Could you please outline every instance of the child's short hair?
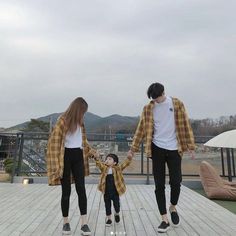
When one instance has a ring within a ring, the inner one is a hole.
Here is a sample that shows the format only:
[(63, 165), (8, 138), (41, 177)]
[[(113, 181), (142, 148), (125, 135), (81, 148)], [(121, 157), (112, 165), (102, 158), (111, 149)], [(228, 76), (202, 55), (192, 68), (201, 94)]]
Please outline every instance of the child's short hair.
[(113, 158), (114, 162), (116, 162), (117, 165), (119, 161), (119, 160), (118, 156), (115, 154), (111, 153), (107, 155), (106, 158), (107, 159), (109, 157)]

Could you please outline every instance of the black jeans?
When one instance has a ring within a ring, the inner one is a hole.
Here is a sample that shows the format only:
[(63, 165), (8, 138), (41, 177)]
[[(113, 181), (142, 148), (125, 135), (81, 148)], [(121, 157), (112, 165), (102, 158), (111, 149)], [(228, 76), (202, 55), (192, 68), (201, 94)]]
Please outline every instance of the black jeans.
[(78, 148), (65, 148), (64, 161), (64, 166), (63, 177), (61, 180), (62, 191), (61, 204), (62, 213), (63, 217), (68, 217), (70, 199), (71, 189), (71, 171), (75, 181), (75, 186), (78, 197), (78, 202), (81, 215), (86, 215), (87, 213), (87, 199), (85, 187), (84, 166), (83, 153), (82, 149)]
[(106, 213), (107, 216), (111, 215), (111, 201), (113, 201), (113, 205), (116, 213), (119, 213), (120, 211), (120, 200), (119, 195), (116, 189), (114, 181), (114, 176), (112, 174), (108, 174), (106, 178), (106, 184), (104, 198)]
[(181, 157), (178, 152), (177, 150), (171, 151), (173, 150), (168, 150), (157, 147), (156, 145), (152, 143), (152, 156), (153, 172), (155, 184), (155, 193), (158, 206), (161, 215), (163, 215), (167, 213), (166, 209), (165, 186), (165, 166), (166, 162), (169, 170), (169, 182), (171, 190), (170, 197), (170, 201), (172, 205), (177, 205), (180, 193), (180, 189), (182, 180), (181, 165)]

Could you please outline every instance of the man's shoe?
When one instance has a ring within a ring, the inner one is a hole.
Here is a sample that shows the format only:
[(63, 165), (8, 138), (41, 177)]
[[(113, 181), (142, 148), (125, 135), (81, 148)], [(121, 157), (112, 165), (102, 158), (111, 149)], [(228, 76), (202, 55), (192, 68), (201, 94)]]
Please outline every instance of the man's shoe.
[(171, 220), (173, 224), (173, 226), (177, 227), (178, 225), (179, 227), (180, 222), (179, 217), (177, 211), (170, 211), (171, 219)]
[(115, 222), (118, 223), (120, 222), (120, 218), (119, 213), (117, 213), (113, 216), (115, 217)]
[(67, 223), (63, 225), (62, 234), (65, 235), (70, 235), (71, 234), (71, 230), (70, 225), (71, 224)]
[(90, 235), (91, 235), (91, 232), (87, 224), (84, 224), (81, 228), (81, 234), (85, 236)]
[(112, 224), (112, 220), (111, 219), (107, 219), (106, 224), (106, 226), (110, 227)]
[(158, 232), (163, 233), (167, 231), (170, 227), (170, 224), (165, 222), (166, 221), (162, 221), (158, 228)]

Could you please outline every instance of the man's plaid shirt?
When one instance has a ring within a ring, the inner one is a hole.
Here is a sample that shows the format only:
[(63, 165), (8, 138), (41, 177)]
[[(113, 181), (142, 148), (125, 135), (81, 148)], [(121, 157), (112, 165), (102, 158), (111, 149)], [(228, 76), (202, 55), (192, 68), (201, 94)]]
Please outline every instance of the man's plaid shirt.
[[(190, 150), (194, 150), (195, 148), (194, 138), (192, 130), (184, 105), (180, 100), (176, 98), (172, 98), (173, 103), (174, 107), (174, 113), (176, 129), (176, 136), (178, 144), (178, 151), (181, 157), (184, 151)], [(153, 135), (154, 129), (153, 110), (155, 102), (151, 101), (149, 104), (144, 107), (139, 123), (134, 136), (131, 149), (134, 153), (139, 150), (140, 144), (144, 139), (145, 148), (145, 152), (148, 157), (152, 158), (151, 146)]]

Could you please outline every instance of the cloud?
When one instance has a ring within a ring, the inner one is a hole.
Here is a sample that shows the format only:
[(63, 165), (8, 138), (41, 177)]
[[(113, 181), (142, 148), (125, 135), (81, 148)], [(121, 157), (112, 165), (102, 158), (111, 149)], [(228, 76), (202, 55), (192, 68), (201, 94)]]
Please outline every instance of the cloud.
[(174, 1), (167, 0), (163, 1), (143, 1), (139, 0), (131, 1), (110, 1), (106, 0), (88, 1), (71, 1), (67, 2), (62, 0), (10, 1), (0, 1), (0, 72), (1, 76), (0, 99), (0, 107), (1, 111), (0, 126), (6, 127), (29, 119), (65, 110), (71, 101), (78, 96), (84, 96), (88, 102), (90, 111), (102, 116), (110, 115), (114, 113), (136, 116), (141, 113), (143, 105), (147, 103), (146, 92), (147, 88), (152, 82), (159, 81), (165, 85), (167, 94), (178, 97), (184, 101), (191, 118), (203, 118), (234, 114), (232, 104), (235, 98), (236, 85), (235, 81), (236, 69), (234, 65), (236, 54), (235, 1), (188, 0)]

